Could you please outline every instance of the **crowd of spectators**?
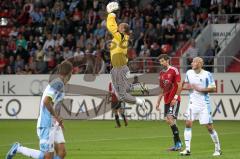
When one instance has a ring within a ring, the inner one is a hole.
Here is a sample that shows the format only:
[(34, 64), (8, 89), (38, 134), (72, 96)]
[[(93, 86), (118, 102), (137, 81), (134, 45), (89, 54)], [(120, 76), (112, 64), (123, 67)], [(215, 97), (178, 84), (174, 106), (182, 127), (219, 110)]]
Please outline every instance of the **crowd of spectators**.
[[(62, 61), (72, 57), (75, 63), (73, 73), (107, 73), (110, 69), (110, 57), (108, 47), (111, 36), (106, 29), (106, 14), (105, 7), (108, 1), (106, 0), (16, 0), (0, 0), (0, 9), (0, 74), (42, 74), (49, 73)], [(239, 0), (155, 0), (151, 1), (137, 0), (120, 0), (121, 12), (118, 13), (118, 20), (129, 24), (132, 30), (129, 48), (129, 53), (130, 67), (133, 72), (154, 72), (154, 58), (158, 57), (161, 53), (171, 53), (189, 39), (199, 32), (204, 26), (204, 22), (216, 22), (221, 19), (213, 18), (212, 14), (234, 14), (239, 13), (240, 4)], [(234, 16), (227, 20), (234, 23), (240, 19)], [(143, 60), (136, 60), (144, 56)]]

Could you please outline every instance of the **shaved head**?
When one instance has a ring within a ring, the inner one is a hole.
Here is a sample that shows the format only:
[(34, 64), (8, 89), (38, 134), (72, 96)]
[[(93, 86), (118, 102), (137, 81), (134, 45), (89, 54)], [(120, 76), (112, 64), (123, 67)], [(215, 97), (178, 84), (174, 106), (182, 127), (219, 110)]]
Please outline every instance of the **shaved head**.
[(192, 69), (194, 70), (198, 70), (202, 69), (204, 62), (202, 58), (200, 57), (195, 57), (193, 60), (191, 66), (192, 64)]
[(200, 57), (196, 57), (192, 60), (194, 60), (199, 63), (203, 66), (204, 62), (202, 58)]

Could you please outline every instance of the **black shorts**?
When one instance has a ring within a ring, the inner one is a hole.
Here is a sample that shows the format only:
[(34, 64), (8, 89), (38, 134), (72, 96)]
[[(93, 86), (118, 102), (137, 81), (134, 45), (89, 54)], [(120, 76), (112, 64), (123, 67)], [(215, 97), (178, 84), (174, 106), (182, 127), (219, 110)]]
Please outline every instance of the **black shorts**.
[(113, 109), (117, 109), (124, 108), (124, 102), (120, 102), (122, 101), (118, 102), (112, 102), (111, 105), (112, 110)]
[(173, 116), (176, 120), (178, 115), (180, 105), (180, 101), (177, 101), (177, 102), (174, 106), (170, 106), (170, 102), (169, 104), (165, 104), (164, 107), (164, 116), (165, 118), (168, 114), (169, 115)]

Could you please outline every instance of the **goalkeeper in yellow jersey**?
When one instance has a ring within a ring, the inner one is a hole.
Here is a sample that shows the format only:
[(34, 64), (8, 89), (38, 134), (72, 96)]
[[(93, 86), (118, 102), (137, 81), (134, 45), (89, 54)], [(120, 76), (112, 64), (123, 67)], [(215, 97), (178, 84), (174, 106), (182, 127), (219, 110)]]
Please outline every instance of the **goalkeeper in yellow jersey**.
[(107, 20), (107, 27), (108, 31), (112, 34), (113, 37), (110, 48), (111, 60), (112, 67), (113, 67), (111, 71), (111, 77), (113, 86), (116, 92), (117, 97), (119, 101), (124, 101), (130, 103), (139, 105), (145, 110), (146, 106), (145, 105), (145, 100), (137, 97), (132, 96), (128, 93), (133, 87), (133, 85), (128, 82), (127, 76), (130, 72), (128, 66), (127, 67), (128, 59), (127, 54), (129, 38), (129, 33), (130, 29), (128, 24), (126, 23), (121, 23), (117, 26), (116, 19), (116, 15), (117, 14), (113, 13), (119, 9), (119, 4), (116, 2), (109, 2), (106, 8), (108, 13)]

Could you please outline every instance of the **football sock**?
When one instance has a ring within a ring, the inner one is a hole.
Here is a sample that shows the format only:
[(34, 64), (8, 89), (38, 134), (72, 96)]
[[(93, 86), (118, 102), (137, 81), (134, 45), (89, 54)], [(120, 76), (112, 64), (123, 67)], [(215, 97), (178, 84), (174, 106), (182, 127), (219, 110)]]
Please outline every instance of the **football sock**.
[(121, 113), (121, 116), (123, 119), (126, 127), (127, 124), (127, 120), (126, 117), (124, 113)]
[(215, 147), (215, 151), (217, 151), (221, 150), (220, 145), (220, 144), (217, 132), (214, 130), (213, 130), (211, 134), (210, 132), (210, 135), (212, 139), (213, 143), (214, 141)]
[(119, 116), (117, 115), (115, 115), (115, 120), (117, 124), (117, 126), (121, 127), (119, 126), (121, 126), (119, 119)]
[(171, 128), (174, 138), (173, 136), (174, 140), (175, 145), (177, 142), (181, 142), (179, 135), (179, 131), (176, 125), (177, 124), (175, 124), (171, 126)]
[(53, 159), (62, 159), (58, 156), (54, 156)]
[(190, 151), (190, 146), (192, 135), (192, 128), (185, 128), (184, 133), (185, 142), (186, 150)]
[(28, 147), (19, 146), (17, 150), (17, 152), (23, 154), (25, 156), (36, 159), (43, 159), (44, 157), (44, 156), (43, 152), (42, 152), (38, 150), (27, 148)]

